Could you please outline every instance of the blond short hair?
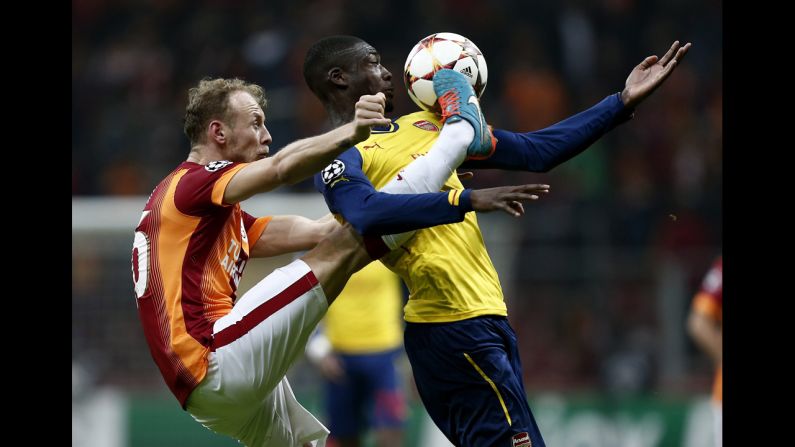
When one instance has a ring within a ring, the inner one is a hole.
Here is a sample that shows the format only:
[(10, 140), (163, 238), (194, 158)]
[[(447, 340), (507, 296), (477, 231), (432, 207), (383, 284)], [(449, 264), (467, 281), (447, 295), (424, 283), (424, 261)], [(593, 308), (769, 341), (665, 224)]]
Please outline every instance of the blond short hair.
[(184, 118), (184, 131), (192, 146), (203, 142), (205, 134), (204, 130), (211, 120), (218, 119), (229, 123), (231, 118), (228, 116), (229, 96), (236, 91), (244, 91), (250, 94), (264, 111), (267, 105), (263, 88), (258, 85), (237, 78), (231, 79), (219, 78), (215, 79), (205, 78), (200, 81), (198, 86), (190, 88), (188, 92), (188, 102)]

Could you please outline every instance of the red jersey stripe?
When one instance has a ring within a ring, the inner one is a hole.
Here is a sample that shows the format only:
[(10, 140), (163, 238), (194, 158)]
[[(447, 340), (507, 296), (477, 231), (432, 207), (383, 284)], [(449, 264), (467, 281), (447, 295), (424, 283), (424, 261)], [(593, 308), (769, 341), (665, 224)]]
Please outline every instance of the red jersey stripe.
[(278, 311), (309, 291), (319, 283), (312, 271), (308, 273), (276, 295), (272, 298), (266, 301), (250, 312), (239, 321), (225, 328), (214, 335), (211, 348), (214, 351), (235, 341), (247, 333), (257, 325)]

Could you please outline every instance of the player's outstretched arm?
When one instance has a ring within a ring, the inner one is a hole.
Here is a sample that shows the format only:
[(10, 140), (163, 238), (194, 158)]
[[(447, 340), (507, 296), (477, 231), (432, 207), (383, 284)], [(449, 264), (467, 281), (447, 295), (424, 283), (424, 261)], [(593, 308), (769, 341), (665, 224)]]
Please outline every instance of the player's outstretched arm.
[(330, 211), (340, 215), (362, 235), (389, 235), (437, 225), (459, 222), (464, 219), (466, 212), (471, 211), (470, 190), (411, 194), (393, 194), (377, 191), (361, 168), (363, 160), (357, 149), (352, 149), (340, 155), (334, 163), (315, 176), (315, 186), (324, 196)]
[(681, 47), (677, 39), (663, 57), (659, 59), (656, 55), (648, 56), (632, 70), (626, 81), (624, 90), (621, 93), (620, 97), (625, 106), (629, 108), (635, 107), (646, 98), (668, 78), (678, 64), (684, 57), (691, 46), (690, 42)]
[(383, 92), (376, 95), (363, 95), (356, 104), (354, 120), (324, 134), (296, 141), (286, 146), (274, 156), (253, 162), (236, 173), (227, 186), (224, 195), (224, 202), (228, 204), (237, 203), (259, 193), (265, 192), (286, 184), (294, 184), (311, 176), (325, 167), (339, 154), (369, 137), (371, 126), (387, 126), (391, 121), (384, 117), (385, 98)]
[(524, 184), (526, 185), (497, 187), (493, 188), (473, 190), (470, 195), (473, 210), (480, 212), (488, 212), (501, 210), (513, 216), (518, 217), (524, 214), (524, 209), (521, 201), (537, 200), (540, 194), (545, 194), (549, 192), (549, 185), (541, 184)]
[(577, 155), (586, 149), (606, 133), (632, 117), (635, 107), (644, 100), (667, 79), (692, 45), (689, 43), (680, 48), (677, 40), (665, 55), (659, 61), (657, 56), (649, 56), (633, 69), (625, 83), (625, 88), (618, 94), (612, 94), (596, 105), (588, 109), (551, 126), (540, 130), (524, 133), (495, 129), (493, 134), (497, 139), (496, 150), (492, 156), (484, 160), (467, 160), (460, 166), (465, 169), (490, 169), (523, 170), (534, 172), (546, 172)]
[[(365, 248), (366, 242), (350, 223), (346, 222), (335, 229), (319, 242), (317, 246), (302, 258), (310, 267), (321, 284), (329, 304), (336, 298), (351, 275), (385, 253), (375, 254)], [(546, 193), (549, 189), (549, 185), (537, 184), (526, 184), (526, 185), (498, 187), (471, 191), (473, 210), (483, 212), (502, 210), (514, 216), (519, 216), (525, 213), (521, 201), (537, 200), (540, 194)]]
[[(471, 190), (469, 195), (472, 211), (487, 212), (501, 210), (513, 216), (518, 217), (524, 214), (524, 208), (520, 201), (537, 200), (540, 194), (548, 193), (550, 185), (538, 184), (528, 184), (524, 185), (500, 187), (476, 190)], [(407, 241), (414, 235), (414, 231), (381, 236), (381, 243), (376, 240), (372, 245), (368, 246), (368, 252), (374, 260), (379, 258), (388, 252), (396, 249)], [(466, 173), (466, 177), (471, 177), (472, 173)]]

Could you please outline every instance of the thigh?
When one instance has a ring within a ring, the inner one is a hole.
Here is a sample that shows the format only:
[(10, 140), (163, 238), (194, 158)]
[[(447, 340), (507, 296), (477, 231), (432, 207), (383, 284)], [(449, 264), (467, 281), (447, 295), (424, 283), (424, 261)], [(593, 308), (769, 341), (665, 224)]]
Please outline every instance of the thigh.
[(420, 396), (431, 417), (444, 434), (455, 444), (461, 446), (503, 445), (524, 446), (545, 446), (529, 406), (522, 382), (521, 372), (512, 331), (506, 332), (507, 322), (504, 318), (480, 317), (459, 322), (436, 324), (407, 324), (405, 341)]
[(328, 430), (307, 410), (297, 401), (287, 379), (283, 378), (270, 394), (263, 401), (254, 415), (240, 430), (237, 437), (241, 443), (248, 447), (262, 447), (273, 446), (298, 447), (312, 441), (318, 441), (318, 445), (323, 445), (328, 435)]
[(212, 431), (238, 439), (243, 426), (245, 426), (258, 410), (258, 406), (253, 403), (241, 404), (223, 392), (219, 367), (215, 353), (211, 352), (208, 357), (208, 367), (206, 375), (199, 385), (192, 391), (186, 402), (185, 410), (198, 422)]
[(238, 300), (231, 313), (216, 321), (214, 328), (214, 347), (222, 378), (220, 392), (239, 402), (259, 402), (280, 382), (290, 367), (304, 350), (309, 336), (327, 310), (327, 303), (322, 290), (306, 264), (299, 260), (274, 271)]

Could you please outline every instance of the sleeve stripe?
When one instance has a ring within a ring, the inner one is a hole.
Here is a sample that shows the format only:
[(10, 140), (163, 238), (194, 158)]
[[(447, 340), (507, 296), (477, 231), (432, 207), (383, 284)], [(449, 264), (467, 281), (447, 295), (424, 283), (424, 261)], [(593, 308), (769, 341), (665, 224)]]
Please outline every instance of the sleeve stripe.
[(448, 201), (451, 205), (455, 206), (459, 206), (459, 202), (461, 191), (462, 190), (450, 190), (448, 194)]
[(223, 206), (227, 206), (232, 205), (223, 203), (223, 198), (226, 187), (236, 173), (241, 169), (250, 163), (242, 163), (231, 168), (220, 177), (214, 184), (211, 197), (212, 203)]
[(265, 229), (266, 229), (272, 218), (272, 216), (265, 216), (257, 219), (251, 226), (247, 231), (247, 235), (249, 242), (249, 248), (253, 247), (258, 241)]

